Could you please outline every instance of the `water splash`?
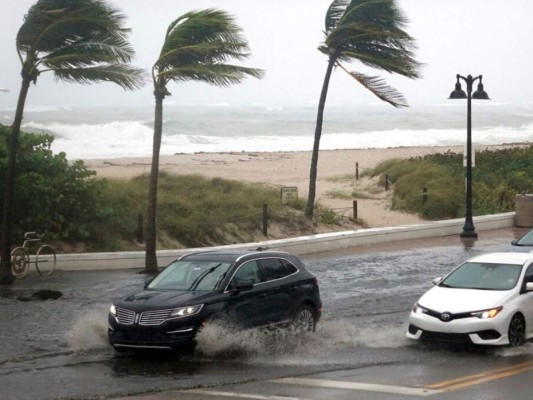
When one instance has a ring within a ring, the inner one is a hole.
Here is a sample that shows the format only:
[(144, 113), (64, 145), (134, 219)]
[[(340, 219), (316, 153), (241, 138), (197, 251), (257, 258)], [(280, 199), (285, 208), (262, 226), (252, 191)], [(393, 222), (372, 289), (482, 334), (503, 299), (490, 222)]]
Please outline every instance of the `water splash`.
[(222, 323), (212, 323), (205, 326), (197, 336), (197, 354), (202, 357), (213, 359), (224, 359), (233, 358), (246, 359), (251, 362), (282, 362), (286, 364), (297, 364), (304, 363), (308, 365), (338, 362), (338, 355), (356, 347), (389, 348), (395, 348), (407, 345), (404, 326), (388, 325), (375, 326), (376, 324), (361, 326), (356, 322), (344, 319), (322, 320), (318, 325), (315, 333), (295, 333), (287, 329), (263, 329), (235, 330)]
[(525, 345), (518, 347), (511, 348), (507, 347), (496, 348), (495, 353), (496, 356), (505, 357), (527, 356), (533, 356), (533, 343), (526, 343)]
[(93, 311), (78, 319), (67, 333), (67, 340), (70, 349), (74, 351), (85, 351), (91, 349), (100, 349), (108, 346), (107, 337), (107, 325), (106, 312), (98, 311)]

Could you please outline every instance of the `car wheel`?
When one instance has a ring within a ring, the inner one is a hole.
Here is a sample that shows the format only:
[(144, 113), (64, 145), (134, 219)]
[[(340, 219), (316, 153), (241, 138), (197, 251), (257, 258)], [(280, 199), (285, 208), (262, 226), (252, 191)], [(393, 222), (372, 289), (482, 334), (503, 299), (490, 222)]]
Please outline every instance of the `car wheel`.
[(296, 313), (292, 323), (293, 329), (298, 332), (315, 332), (315, 319), (314, 312), (313, 308), (307, 305), (304, 305), (299, 308)]
[(508, 338), (510, 347), (515, 347), (523, 345), (525, 341), (525, 322), (523, 316), (519, 314), (515, 314), (511, 320), (508, 331)]

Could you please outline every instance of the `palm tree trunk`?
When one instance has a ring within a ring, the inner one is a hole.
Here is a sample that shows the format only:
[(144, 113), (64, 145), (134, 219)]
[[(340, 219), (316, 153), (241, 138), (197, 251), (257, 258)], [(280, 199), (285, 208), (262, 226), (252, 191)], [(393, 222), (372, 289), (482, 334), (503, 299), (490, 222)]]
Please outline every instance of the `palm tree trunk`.
[(327, 69), (323, 84), (318, 107), (316, 124), (314, 138), (314, 143), (311, 162), (310, 173), (308, 199), (305, 212), (305, 216), (309, 218), (313, 216), (316, 191), (316, 184), (318, 163), (318, 159), (321, 135), (322, 133), (323, 117), (327, 94), (332, 71), (335, 64), (336, 58), (331, 56), (329, 60)]
[(15, 116), (9, 137), (8, 150), (8, 161), (6, 171), (4, 186), (4, 202), (2, 212), (1, 239), (0, 244), (1, 253), (0, 268), (0, 284), (11, 284), (14, 278), (11, 272), (11, 254), (13, 223), (13, 213), (16, 171), (16, 166), (19, 143), (19, 137), (25, 103), (31, 81), (29, 77), (23, 77), (21, 88), (19, 94)]
[(163, 102), (165, 95), (155, 90), (155, 97), (154, 133), (153, 142), (153, 149), (148, 198), (148, 204), (146, 226), (146, 243), (145, 272), (153, 274), (158, 272), (158, 266), (156, 254), (157, 230), (156, 212), (157, 206), (157, 193), (160, 149), (162, 138), (163, 110)]

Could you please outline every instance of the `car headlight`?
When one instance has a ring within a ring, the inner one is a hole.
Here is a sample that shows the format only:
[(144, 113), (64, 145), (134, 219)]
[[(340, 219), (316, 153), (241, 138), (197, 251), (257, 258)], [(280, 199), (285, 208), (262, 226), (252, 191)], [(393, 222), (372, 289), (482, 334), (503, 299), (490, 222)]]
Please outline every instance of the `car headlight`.
[(182, 307), (173, 310), (173, 311), (170, 316), (172, 318), (176, 318), (185, 317), (197, 314), (202, 308), (203, 304), (199, 305), (197, 305)]
[(114, 316), (116, 316), (116, 308), (114, 304), (113, 303), (110, 307), (109, 313)]
[(480, 319), (490, 319), (496, 317), (497, 314), (504, 308), (502, 307), (496, 307), (498, 308), (493, 308), (491, 309), (472, 312), (471, 315)]
[(416, 303), (413, 308), (413, 312), (416, 314), (422, 315), (427, 313), (427, 309), (421, 306), (417, 303)]

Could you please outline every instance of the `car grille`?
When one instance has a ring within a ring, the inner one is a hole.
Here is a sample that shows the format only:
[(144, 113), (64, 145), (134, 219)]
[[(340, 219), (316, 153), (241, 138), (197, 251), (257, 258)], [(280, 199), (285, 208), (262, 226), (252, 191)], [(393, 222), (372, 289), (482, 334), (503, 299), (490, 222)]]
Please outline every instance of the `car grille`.
[(135, 312), (125, 309), (117, 307), (116, 310), (116, 318), (119, 323), (126, 325), (130, 325), (134, 323), (135, 316)]
[[(159, 325), (166, 321), (170, 316), (173, 310), (168, 308), (167, 310), (163, 310), (149, 311), (141, 313), (138, 321), (139, 325), (152, 326)], [(116, 318), (119, 323), (125, 325), (130, 325), (135, 322), (136, 312), (122, 308), (116, 307)]]
[(427, 331), (423, 331), (421, 338), (423, 340), (442, 342), (457, 343), (472, 343), (468, 334), (454, 333), (448, 333)]
[(142, 312), (139, 322), (140, 325), (148, 325), (152, 326), (155, 325), (159, 325), (165, 321), (171, 314), (173, 310), (158, 310), (156, 311)]
[[(472, 317), (472, 313), (468, 312), (458, 313), (443, 313), (429, 309), (426, 309), (425, 314), (432, 317), (436, 318), (444, 322), (450, 322), (453, 320), (459, 319), (470, 318)], [(443, 317), (444, 314), (447, 314), (447, 318), (445, 320)]]

